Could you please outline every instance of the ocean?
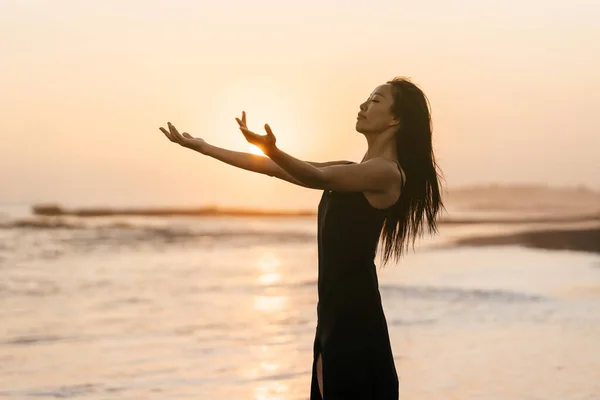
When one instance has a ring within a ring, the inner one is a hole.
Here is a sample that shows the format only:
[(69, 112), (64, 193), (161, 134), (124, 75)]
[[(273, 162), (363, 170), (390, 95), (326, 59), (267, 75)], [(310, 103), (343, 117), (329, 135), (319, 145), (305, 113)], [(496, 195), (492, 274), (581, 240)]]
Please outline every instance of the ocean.
[[(89, 399), (205, 399), (306, 400), (309, 394), (313, 343), (316, 325), (317, 273), (316, 217), (143, 217), (41, 217), (31, 215), (29, 204), (0, 206), (0, 399), (82, 398)], [(379, 268), (380, 288), (398, 371), (402, 400), (470, 399), (487, 400), (600, 400), (600, 254), (573, 251), (536, 249), (515, 245), (491, 246), (458, 246), (455, 239), (521, 231), (531, 226), (483, 223), (441, 225), (439, 236), (424, 239), (399, 262)]]

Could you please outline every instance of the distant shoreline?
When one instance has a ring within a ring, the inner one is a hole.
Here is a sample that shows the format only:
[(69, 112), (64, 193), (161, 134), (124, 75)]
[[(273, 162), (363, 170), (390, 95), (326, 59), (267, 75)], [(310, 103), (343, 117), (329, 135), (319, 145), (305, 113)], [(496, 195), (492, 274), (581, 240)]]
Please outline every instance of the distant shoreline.
[(588, 228), (558, 229), (535, 230), (505, 235), (494, 235), (482, 237), (469, 237), (457, 240), (452, 243), (452, 246), (485, 246), (518, 245), (532, 248), (552, 250), (565, 250), (589, 252), (600, 254), (600, 224), (599, 226)]
[[(197, 217), (212, 216), (253, 217), (314, 217), (318, 214), (312, 210), (267, 210), (232, 208), (207, 207), (191, 208), (125, 208), (121, 209), (93, 207), (76, 209), (65, 209), (56, 205), (33, 205), (32, 210), (33, 215), (54, 217), (63, 216), (88, 217), (135, 216), (145, 217), (178, 216), (193, 216)], [(557, 223), (600, 222), (600, 213), (553, 217), (551, 216), (532, 216), (497, 218), (461, 218), (443, 217), (439, 220), (440, 224), (456, 225), (477, 224), (512, 224), (535, 223)]]

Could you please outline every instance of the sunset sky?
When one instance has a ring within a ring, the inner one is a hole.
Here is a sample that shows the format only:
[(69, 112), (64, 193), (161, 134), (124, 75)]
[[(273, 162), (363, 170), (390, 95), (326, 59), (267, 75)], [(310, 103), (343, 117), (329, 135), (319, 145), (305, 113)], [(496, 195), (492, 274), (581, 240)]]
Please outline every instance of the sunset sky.
[(3, 125), (0, 135), (0, 202), (56, 202), (71, 206), (191, 205), (218, 204), (229, 206), (292, 208), (314, 208), (320, 193), (240, 170), (170, 143), (157, 129), (170, 121), (180, 129), (216, 145), (246, 152), (249, 148), (233, 120), (246, 110), (250, 128), (262, 133), (263, 123), (269, 122), (283, 150), (305, 160), (361, 159), (367, 143), (354, 129), (357, 108), (377, 85), (398, 75), (407, 76), (421, 86), (431, 101), (434, 126), (434, 147), (449, 188), (480, 183), (522, 183), (600, 187), (600, 3), (595, 0), (545, 1), (343, 1), (222, 0), (218, 1), (66, 1), (0, 0), (0, 115)]

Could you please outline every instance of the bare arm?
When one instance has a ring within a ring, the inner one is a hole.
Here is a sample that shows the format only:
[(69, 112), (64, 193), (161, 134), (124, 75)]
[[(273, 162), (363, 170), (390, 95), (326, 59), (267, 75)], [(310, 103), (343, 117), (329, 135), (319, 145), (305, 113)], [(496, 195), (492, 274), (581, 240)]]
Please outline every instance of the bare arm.
[[(234, 151), (214, 146), (204, 142), (202, 145), (192, 149), (225, 163), (242, 169), (274, 177), (305, 187), (309, 187), (293, 177), (279, 166), (272, 160), (267, 157), (248, 153)], [(306, 162), (317, 167), (352, 163), (349, 161), (332, 161), (328, 162)]]
[[(236, 167), (250, 171), (280, 178), (280, 174), (286, 172), (272, 160), (266, 157), (249, 153), (234, 151), (204, 143), (202, 151), (196, 150), (202, 153), (223, 162)], [(322, 167), (334, 165), (349, 164), (353, 162), (346, 161), (312, 162), (307, 160), (306, 162), (316, 167)]]
[[(185, 132), (181, 135), (170, 122), (168, 125), (169, 131), (161, 127), (160, 129), (169, 140), (182, 146), (206, 155), (233, 166), (250, 171), (274, 177), (305, 187), (310, 187), (305, 184), (297, 180), (281, 168), (269, 158), (248, 153), (234, 151), (211, 145), (200, 138), (195, 138)], [(343, 164), (351, 163), (348, 161), (332, 161), (330, 162), (309, 162), (311, 165), (320, 166)]]
[(354, 192), (387, 192), (400, 182), (401, 178), (400, 173), (394, 162), (380, 158), (375, 158), (359, 164), (331, 165), (319, 167), (295, 158), (275, 147), (267, 151), (268, 156), (283, 170), (293, 178), (312, 188)]

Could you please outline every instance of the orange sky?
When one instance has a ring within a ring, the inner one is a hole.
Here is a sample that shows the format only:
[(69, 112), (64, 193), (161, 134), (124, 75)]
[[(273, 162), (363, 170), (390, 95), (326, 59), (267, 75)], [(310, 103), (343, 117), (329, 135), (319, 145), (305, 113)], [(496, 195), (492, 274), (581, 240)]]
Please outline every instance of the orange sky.
[(600, 23), (600, 4), (595, 1), (498, 1), (494, 4), (472, 1), (393, 2), (224, 0), (208, 5), (201, 1), (13, 1), (0, 1), (0, 114), (4, 125), (0, 135), (0, 202), (56, 201), (68, 205), (189, 205), (214, 204), (286, 208), (315, 207), (319, 193), (233, 168), (171, 144), (157, 129), (167, 121), (214, 144), (238, 150), (249, 149), (233, 119), (246, 109), (250, 128), (258, 130), (269, 121), (283, 150), (306, 160), (361, 159), (367, 143), (354, 129), (357, 108), (375, 86), (397, 75), (409, 76), (424, 89), (432, 104), (436, 154), (445, 174), (448, 187), (488, 182), (547, 183), (553, 185), (586, 185), (600, 190)]

